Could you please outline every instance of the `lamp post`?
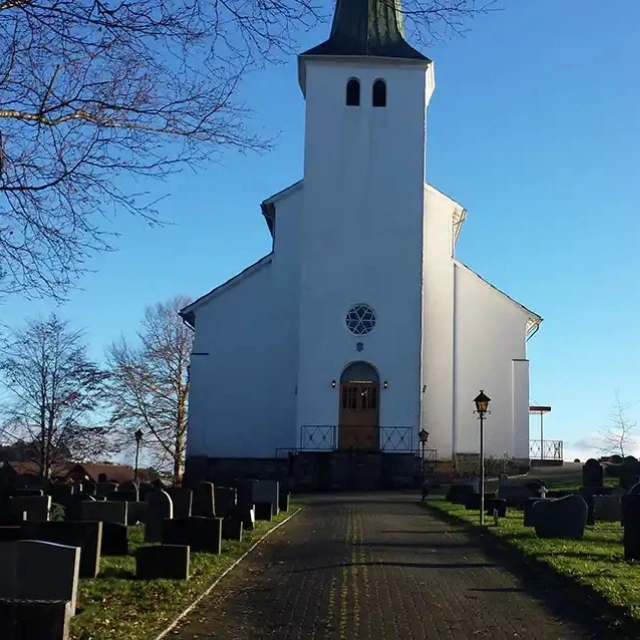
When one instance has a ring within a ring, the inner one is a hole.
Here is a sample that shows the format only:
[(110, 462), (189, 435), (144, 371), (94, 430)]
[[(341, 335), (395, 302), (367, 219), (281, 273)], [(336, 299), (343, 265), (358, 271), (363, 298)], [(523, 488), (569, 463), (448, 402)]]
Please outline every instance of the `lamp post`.
[(485, 507), (484, 503), (485, 485), (485, 473), (484, 450), (484, 421), (486, 416), (489, 412), (489, 404), (491, 400), (482, 389), (474, 401), (480, 422), (480, 525), (484, 524)]
[(419, 440), (421, 448), (421, 459), (422, 463), (421, 465), (421, 469), (424, 475), (425, 459), (425, 451), (429, 436), (429, 431), (428, 433), (423, 427), (419, 432), (418, 437), (419, 435)]
[(139, 428), (134, 434), (136, 442), (135, 468), (134, 469), (134, 481), (137, 482), (138, 478), (138, 472), (139, 452), (141, 441), (142, 441), (143, 433)]

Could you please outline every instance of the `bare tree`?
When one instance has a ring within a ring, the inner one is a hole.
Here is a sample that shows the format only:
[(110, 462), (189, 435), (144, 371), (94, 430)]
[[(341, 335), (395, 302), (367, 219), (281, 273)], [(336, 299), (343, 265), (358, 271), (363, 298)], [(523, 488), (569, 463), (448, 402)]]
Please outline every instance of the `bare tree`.
[[(107, 222), (116, 211), (135, 214), (154, 224), (159, 222), (153, 197), (135, 182), (162, 178), (186, 166), (196, 167), (222, 149), (267, 149), (270, 143), (245, 128), (249, 112), (238, 99), (237, 91), (244, 74), (293, 51), (296, 28), (305, 28), (327, 17), (309, 0), (0, 0), (0, 291), (62, 298), (87, 267), (92, 252), (112, 249), (113, 233)], [(419, 34), (439, 35), (439, 27), (459, 32), (469, 17), (491, 10), (495, 0), (410, 0), (404, 12)]]
[(628, 411), (631, 405), (624, 405), (620, 400), (619, 395), (616, 391), (615, 396), (615, 406), (608, 426), (602, 428), (599, 432), (601, 443), (599, 450), (602, 455), (612, 455), (616, 454), (624, 457), (629, 454), (630, 448), (636, 445), (635, 433), (637, 425), (636, 421), (629, 418)]
[(188, 369), (193, 338), (193, 333), (182, 321), (178, 314), (179, 310), (190, 303), (190, 299), (184, 296), (178, 296), (169, 301), (147, 308), (138, 334), (139, 344), (132, 345), (122, 338), (107, 349), (107, 357), (111, 368), (110, 397), (113, 407), (112, 424), (129, 432), (129, 441), (133, 442), (133, 432), (141, 428), (147, 435), (146, 442), (158, 458), (157, 463), (163, 466), (170, 465), (175, 479), (182, 475), (186, 448), (187, 408), (189, 385)]
[(82, 332), (71, 330), (67, 322), (52, 314), (47, 320), (30, 320), (24, 329), (13, 331), (5, 341), (0, 358), (0, 371), (9, 393), (8, 406), (5, 413), (4, 434), (10, 434), (16, 442), (22, 443), (29, 456), (38, 464), (42, 477), (50, 478), (53, 467), (70, 456), (74, 459), (85, 459), (107, 450), (109, 428), (90, 424), (100, 407), (108, 374), (88, 358)]

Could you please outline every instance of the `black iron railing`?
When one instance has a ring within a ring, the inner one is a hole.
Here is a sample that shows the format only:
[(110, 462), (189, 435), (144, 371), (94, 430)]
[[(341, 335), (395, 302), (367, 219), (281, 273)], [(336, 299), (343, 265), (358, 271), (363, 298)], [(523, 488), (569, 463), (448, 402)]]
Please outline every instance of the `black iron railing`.
[(563, 460), (563, 441), (559, 440), (530, 440), (529, 455), (531, 459), (542, 460), (552, 460), (554, 461)]
[[(406, 426), (383, 426), (373, 428), (369, 426), (345, 426), (345, 432), (355, 433), (357, 437), (359, 431), (363, 436), (362, 441), (366, 440), (369, 449), (391, 452), (414, 452), (414, 428)], [(331, 451), (339, 448), (339, 427), (335, 425), (302, 425), (300, 431), (300, 442), (299, 451)]]

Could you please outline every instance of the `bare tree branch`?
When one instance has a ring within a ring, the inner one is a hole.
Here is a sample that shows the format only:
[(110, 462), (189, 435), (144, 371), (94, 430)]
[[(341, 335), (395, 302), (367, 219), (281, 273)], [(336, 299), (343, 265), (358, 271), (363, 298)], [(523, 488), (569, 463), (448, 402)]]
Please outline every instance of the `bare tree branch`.
[(630, 453), (630, 448), (634, 447), (636, 443), (635, 434), (637, 423), (629, 418), (628, 413), (630, 405), (625, 405), (621, 402), (617, 390), (615, 393), (615, 404), (613, 412), (610, 418), (610, 424), (599, 431), (602, 444), (599, 448), (599, 452), (603, 455), (619, 455), (623, 458)]
[(10, 395), (10, 402), (5, 412), (4, 434), (27, 444), (43, 476), (49, 479), (53, 466), (69, 459), (85, 459), (106, 451), (109, 428), (91, 425), (90, 417), (98, 410), (103, 399), (104, 387), (108, 374), (87, 358), (82, 332), (73, 332), (66, 323), (53, 314), (47, 320), (30, 320), (24, 329), (13, 331), (6, 340), (0, 354), (0, 371)]
[[(85, 270), (93, 252), (113, 249), (113, 233), (105, 223), (116, 213), (136, 214), (151, 224), (159, 224), (154, 196), (133, 186), (139, 178), (163, 179), (186, 166), (198, 167), (223, 149), (267, 150), (271, 142), (254, 134), (246, 126), (250, 112), (238, 97), (239, 84), (248, 72), (282, 60), (296, 48), (296, 30), (307, 29), (329, 15), (311, 0), (0, 0), (0, 292), (51, 296), (61, 300)], [(403, 10), (416, 38), (423, 41), (463, 31), (467, 19), (494, 9), (495, 0), (409, 0)]]
[(194, 334), (182, 321), (177, 312), (189, 303), (190, 299), (184, 296), (178, 296), (166, 303), (160, 303), (146, 309), (139, 334), (139, 344), (134, 347), (122, 338), (107, 349), (107, 356), (111, 369), (111, 375), (109, 396), (113, 406), (112, 423), (131, 435), (137, 429), (142, 429), (146, 436), (145, 441), (156, 456), (159, 466), (170, 466), (176, 480), (182, 475), (186, 449), (187, 407), (189, 388), (188, 368)]

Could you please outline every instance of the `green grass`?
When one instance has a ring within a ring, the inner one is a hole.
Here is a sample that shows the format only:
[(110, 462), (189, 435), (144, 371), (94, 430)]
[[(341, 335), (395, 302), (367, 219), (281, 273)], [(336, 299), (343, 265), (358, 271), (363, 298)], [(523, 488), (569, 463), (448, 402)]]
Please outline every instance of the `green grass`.
[(78, 603), (82, 611), (71, 620), (71, 640), (148, 640), (154, 637), (170, 624), (173, 619), (209, 587), (215, 579), (269, 530), (302, 507), (294, 504), (290, 506), (289, 512), (281, 513), (270, 522), (257, 521), (254, 531), (244, 531), (242, 542), (223, 540), (223, 555), (191, 552), (191, 576), (188, 581), (160, 580), (148, 581), (135, 579), (135, 559), (132, 554), (143, 542), (143, 526), (130, 527), (130, 555), (125, 557), (102, 557), (100, 573), (98, 579), (81, 579), (78, 591)]
[(640, 563), (626, 562), (623, 557), (622, 530), (620, 523), (599, 523), (586, 529), (583, 540), (539, 539), (532, 528), (522, 526), (523, 513), (514, 509), (508, 510), (507, 517), (500, 520), (499, 525), (495, 527), (492, 517), (487, 516), (483, 530), (480, 524), (478, 511), (467, 511), (463, 505), (452, 504), (442, 499), (429, 500), (427, 505), (473, 528), (476, 533), (487, 533), (519, 552), (528, 560), (544, 564), (555, 573), (570, 579), (571, 583), (601, 596), (607, 604), (618, 610), (624, 618), (640, 621)]

